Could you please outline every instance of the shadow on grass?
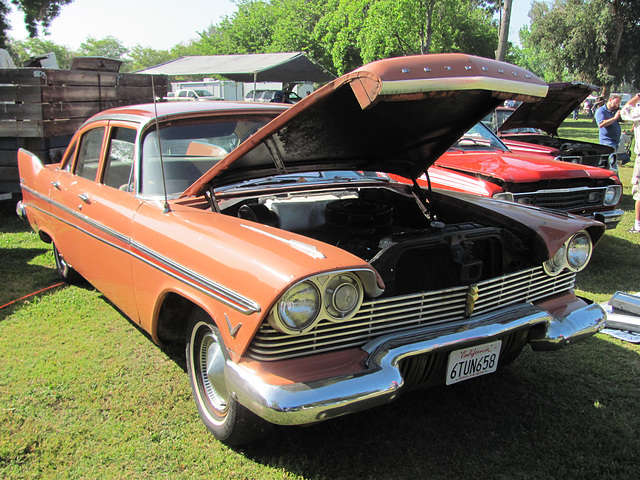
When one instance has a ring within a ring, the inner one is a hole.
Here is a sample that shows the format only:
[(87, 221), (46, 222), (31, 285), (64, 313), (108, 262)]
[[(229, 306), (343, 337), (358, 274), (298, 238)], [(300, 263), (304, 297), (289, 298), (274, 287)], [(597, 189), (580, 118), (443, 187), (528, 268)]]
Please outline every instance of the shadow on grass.
[[(520, 479), (563, 478), (633, 478), (640, 449), (640, 411), (637, 393), (640, 389), (638, 354), (601, 338), (594, 338), (557, 353), (536, 353), (527, 349), (514, 364), (494, 374), (455, 385), (409, 394), (393, 404), (306, 428), (281, 428), (270, 441), (246, 447), (240, 451), (254, 461), (284, 470), (307, 479), (403, 479), (426, 478)], [(603, 357), (610, 360), (605, 364), (600, 361)]]
[(632, 292), (640, 292), (640, 252), (631, 246), (629, 240), (611, 235), (605, 235), (594, 250), (593, 255), (588, 267), (578, 275), (577, 284), (580, 289), (594, 294), (611, 295), (617, 291)]
[[(48, 247), (43, 248), (6, 248), (0, 249), (0, 276), (3, 286), (0, 290), (0, 306), (2, 306), (50, 286), (59, 283), (61, 280), (54, 269), (29, 263), (35, 258), (48, 252)], [(0, 322), (19, 306), (21, 302), (17, 302), (0, 309)]]
[[(132, 320), (104, 295), (100, 293), (99, 298), (113, 308), (122, 317), (122, 321), (126, 321), (136, 329), (138, 333), (144, 336), (148, 341), (152, 345), (164, 354), (172, 361), (186, 374), (187, 372), (185, 350), (184, 344), (179, 342), (160, 345), (155, 343), (151, 335), (138, 324)], [(85, 288), (96, 290), (93, 286), (87, 283)], [(186, 329), (186, 322), (185, 324), (185, 331)]]

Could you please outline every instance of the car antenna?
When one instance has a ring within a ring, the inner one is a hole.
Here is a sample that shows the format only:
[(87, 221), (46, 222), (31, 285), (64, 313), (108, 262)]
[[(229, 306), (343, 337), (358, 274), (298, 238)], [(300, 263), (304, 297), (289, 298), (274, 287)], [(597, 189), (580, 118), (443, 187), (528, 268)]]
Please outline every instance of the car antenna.
[(151, 76), (153, 104), (154, 108), (157, 137), (159, 155), (161, 168), (163, 189), (164, 197), (164, 208), (163, 213), (170, 213), (170, 208), (168, 202), (165, 173), (162, 150), (160, 130), (159, 126), (157, 106), (156, 101), (155, 87), (154, 80), (154, 75), (152, 74)]

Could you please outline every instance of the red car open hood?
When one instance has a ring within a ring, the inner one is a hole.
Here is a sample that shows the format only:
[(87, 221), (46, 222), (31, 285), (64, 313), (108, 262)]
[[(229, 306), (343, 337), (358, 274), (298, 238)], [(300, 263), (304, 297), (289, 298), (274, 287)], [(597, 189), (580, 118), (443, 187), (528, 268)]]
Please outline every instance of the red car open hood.
[(549, 84), (549, 90), (547, 96), (540, 102), (534, 104), (530, 103), (524, 103), (517, 108), (497, 130), (501, 132), (513, 129), (530, 127), (539, 129), (550, 135), (557, 136), (557, 130), (564, 120), (592, 93), (599, 90), (599, 87), (577, 82), (555, 83)]
[(444, 155), (436, 162), (436, 166), (466, 173), (475, 174), (485, 177), (491, 177), (509, 183), (523, 183), (536, 182), (544, 180), (557, 180), (573, 178), (601, 178), (605, 179), (611, 177), (611, 172), (605, 169), (566, 162), (559, 162), (551, 159), (544, 155), (497, 152), (493, 155), (487, 152), (459, 153), (452, 151)]
[(417, 178), (466, 131), (507, 98), (528, 102), (537, 101), (547, 93), (547, 84), (526, 70), (498, 61), (461, 54), (442, 54), (401, 57), (383, 60), (366, 65), (327, 84), (281, 114), (229, 154), (184, 192), (182, 196), (201, 195), (209, 185), (215, 187), (273, 175), (308, 171), (355, 170), (388, 172), (411, 178)]

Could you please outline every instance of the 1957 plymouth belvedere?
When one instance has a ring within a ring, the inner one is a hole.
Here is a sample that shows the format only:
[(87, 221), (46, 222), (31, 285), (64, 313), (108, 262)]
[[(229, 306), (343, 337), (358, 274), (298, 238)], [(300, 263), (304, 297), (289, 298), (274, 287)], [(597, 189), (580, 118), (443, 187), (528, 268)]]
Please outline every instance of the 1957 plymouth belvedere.
[(547, 85), (525, 70), (497, 61), (458, 54), (392, 58), (367, 65), (330, 83), (290, 108), (284, 105), (216, 102), (177, 102), (116, 108), (91, 117), (78, 131), (59, 165), (45, 165), (24, 150), (18, 151), (23, 200), (17, 208), (45, 242), (52, 242), (59, 272), (70, 281), (82, 275), (159, 343), (181, 342), (186, 348), (188, 373), (197, 407), (205, 426), (221, 441), (235, 445), (261, 437), (271, 424), (294, 425), (310, 424), (390, 402), (403, 392), (438, 384), (451, 384), (492, 372), (515, 358), (527, 343), (535, 350), (554, 350), (598, 332), (606, 317), (600, 307), (574, 295), (575, 275), (585, 267), (605, 227), (593, 220), (492, 199), (392, 182), (387, 173), (416, 179), (465, 132), (508, 97), (531, 102), (545, 96)]

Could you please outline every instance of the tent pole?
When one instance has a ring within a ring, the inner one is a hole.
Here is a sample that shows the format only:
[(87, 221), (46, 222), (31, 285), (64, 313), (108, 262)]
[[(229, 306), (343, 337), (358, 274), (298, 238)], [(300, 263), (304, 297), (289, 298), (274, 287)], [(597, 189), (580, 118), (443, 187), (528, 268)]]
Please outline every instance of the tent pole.
[(257, 80), (257, 72), (254, 72), (253, 78), (254, 77), (253, 95), (253, 100), (255, 101), (256, 96)]

